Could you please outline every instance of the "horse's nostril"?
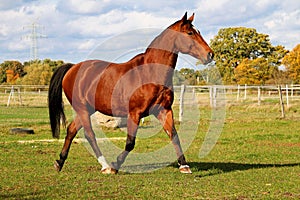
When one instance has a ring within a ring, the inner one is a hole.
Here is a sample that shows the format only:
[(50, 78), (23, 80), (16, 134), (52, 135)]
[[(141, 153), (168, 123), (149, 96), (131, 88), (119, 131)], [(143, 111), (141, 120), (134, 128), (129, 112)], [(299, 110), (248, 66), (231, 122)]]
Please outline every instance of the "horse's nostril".
[(214, 55), (212, 52), (209, 52), (208, 55), (208, 59), (211, 60), (213, 59)]

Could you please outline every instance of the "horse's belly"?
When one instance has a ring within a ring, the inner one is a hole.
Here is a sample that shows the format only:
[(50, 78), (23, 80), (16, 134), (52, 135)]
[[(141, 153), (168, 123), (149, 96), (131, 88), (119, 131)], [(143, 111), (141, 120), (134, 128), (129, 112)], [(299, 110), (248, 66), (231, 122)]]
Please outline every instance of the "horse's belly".
[(125, 94), (124, 96), (124, 89), (115, 87), (115, 83), (111, 80), (110, 84), (106, 83), (106, 84), (99, 82), (95, 95), (94, 101), (95, 109), (100, 112), (107, 115), (119, 117), (126, 117), (128, 113), (128, 101), (129, 101)]
[(104, 98), (97, 98), (95, 101), (95, 110), (100, 112), (106, 115), (118, 117), (126, 117), (128, 114), (128, 110), (126, 107), (126, 105), (120, 102), (121, 103), (117, 103), (120, 101), (117, 99), (113, 99), (112, 97), (110, 102), (106, 98), (104, 101), (105, 95)]

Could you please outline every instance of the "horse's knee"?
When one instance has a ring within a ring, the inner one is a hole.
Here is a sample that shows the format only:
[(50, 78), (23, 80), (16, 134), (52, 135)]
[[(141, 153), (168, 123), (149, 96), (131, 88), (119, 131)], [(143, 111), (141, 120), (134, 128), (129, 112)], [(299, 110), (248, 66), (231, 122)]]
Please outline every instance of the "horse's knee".
[(89, 143), (93, 142), (94, 136), (93, 134), (92, 136), (92, 134), (85, 131), (84, 134), (85, 138), (87, 139)]

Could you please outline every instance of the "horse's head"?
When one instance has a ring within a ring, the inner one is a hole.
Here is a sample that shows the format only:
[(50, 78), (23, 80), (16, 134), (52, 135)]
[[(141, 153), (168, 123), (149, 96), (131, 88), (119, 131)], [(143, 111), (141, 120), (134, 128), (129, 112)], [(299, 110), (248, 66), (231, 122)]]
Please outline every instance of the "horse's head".
[(204, 39), (202, 37), (199, 31), (192, 24), (194, 18), (194, 14), (190, 17), (187, 20), (187, 13), (185, 13), (181, 20), (178, 21), (169, 27), (171, 30), (175, 30), (181, 34), (176, 34), (175, 41), (175, 47), (176, 51), (186, 54), (188, 54), (200, 60), (203, 64), (207, 64), (211, 62), (213, 60), (214, 54), (212, 50), (208, 45)]

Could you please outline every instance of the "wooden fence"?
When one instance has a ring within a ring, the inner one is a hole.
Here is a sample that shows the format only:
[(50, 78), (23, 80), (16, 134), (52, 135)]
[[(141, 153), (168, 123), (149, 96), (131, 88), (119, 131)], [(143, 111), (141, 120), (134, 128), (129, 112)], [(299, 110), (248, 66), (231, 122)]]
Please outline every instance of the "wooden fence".
[(0, 105), (12, 106), (16, 105), (21, 106), (46, 106), (47, 104), (48, 90), (48, 86), (32, 85), (15, 85), (11, 86), (3, 85), (1, 86), (0, 87)]
[[(183, 96), (186, 104), (189, 100), (196, 101), (201, 105), (209, 106), (213, 107), (218, 105), (218, 101), (227, 104), (253, 104), (261, 105), (265, 104), (280, 105), (282, 111), (282, 115), (284, 118), (284, 106), (290, 106), (300, 100), (300, 85), (277, 85), (261, 86), (239, 85), (208, 85), (204, 86), (174, 86), (175, 96), (175, 104), (179, 105), (183, 103)], [(15, 105), (32, 106), (47, 106), (48, 86), (20, 85), (15, 85), (13, 86), (0, 86), (0, 105), (11, 106)]]
[(300, 85), (279, 85), (259, 86), (237, 85), (208, 85), (206, 86), (187, 86), (183, 88), (182, 86), (174, 86), (175, 94), (178, 93), (182, 94), (178, 98), (177, 104), (182, 108), (181, 102), (182, 104), (181, 96), (184, 96), (184, 99), (188, 100), (191, 99), (196, 99), (200, 105), (208, 105), (212, 107), (222, 106), (226, 105), (247, 104), (256, 104), (257, 106), (264, 105), (270, 105), (279, 106), (281, 110), (282, 117), (285, 117), (285, 107), (289, 107), (295, 104), (300, 102)]

